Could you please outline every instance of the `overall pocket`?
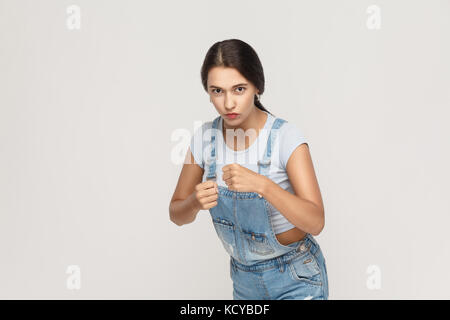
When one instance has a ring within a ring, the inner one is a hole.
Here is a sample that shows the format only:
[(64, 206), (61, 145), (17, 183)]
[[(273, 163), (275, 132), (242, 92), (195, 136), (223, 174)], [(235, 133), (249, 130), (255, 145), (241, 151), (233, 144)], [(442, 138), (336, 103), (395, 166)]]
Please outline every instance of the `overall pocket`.
[(288, 262), (288, 267), (291, 275), (294, 280), (316, 286), (322, 286), (322, 282), (320, 270), (317, 260), (310, 250), (311, 244), (309, 244), (308, 249), (305, 253), (299, 256), (294, 258)]
[(215, 230), (223, 245), (225, 249), (229, 255), (234, 256), (235, 254), (235, 226), (232, 222), (220, 217), (213, 217), (212, 219)]
[(262, 255), (267, 255), (271, 254), (275, 251), (269, 242), (265, 234), (263, 233), (259, 233), (243, 230), (243, 234), (246, 242), (250, 251), (257, 254)]

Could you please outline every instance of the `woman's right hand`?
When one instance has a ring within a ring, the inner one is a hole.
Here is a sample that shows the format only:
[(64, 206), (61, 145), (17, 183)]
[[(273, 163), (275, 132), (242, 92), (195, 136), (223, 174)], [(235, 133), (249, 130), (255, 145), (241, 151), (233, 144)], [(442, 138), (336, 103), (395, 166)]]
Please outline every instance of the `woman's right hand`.
[(207, 180), (207, 181), (200, 183), (195, 186), (195, 190), (193, 194), (194, 206), (199, 210), (206, 210), (216, 206), (218, 197), (218, 186), (216, 182), (211, 180)]

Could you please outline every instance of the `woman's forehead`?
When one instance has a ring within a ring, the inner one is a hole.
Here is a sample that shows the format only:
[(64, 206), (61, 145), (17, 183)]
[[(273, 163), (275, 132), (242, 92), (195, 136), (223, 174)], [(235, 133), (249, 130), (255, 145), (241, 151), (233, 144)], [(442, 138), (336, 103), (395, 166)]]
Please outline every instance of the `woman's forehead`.
[(249, 83), (235, 68), (213, 67), (208, 74), (208, 87), (214, 86), (215, 87), (226, 88), (224, 89), (232, 88), (235, 86), (245, 84), (249, 85)]

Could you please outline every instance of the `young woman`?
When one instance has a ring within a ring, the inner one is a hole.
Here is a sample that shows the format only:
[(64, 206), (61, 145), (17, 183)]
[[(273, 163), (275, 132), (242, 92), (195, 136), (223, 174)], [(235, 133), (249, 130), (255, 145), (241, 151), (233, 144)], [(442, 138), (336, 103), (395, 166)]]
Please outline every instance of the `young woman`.
[(193, 135), (179, 179), (169, 207), (171, 221), (180, 226), (194, 221), (199, 210), (209, 210), (214, 228), (230, 257), (230, 275), (233, 282), (233, 299), (328, 299), (328, 279), (325, 261), (321, 248), (313, 236), (319, 234), (324, 226), (324, 208), (307, 141), (298, 128), (283, 119), (276, 117), (264, 108), (259, 97), (264, 91), (264, 77), (262, 65), (256, 53), (251, 46), (241, 40), (231, 39), (215, 43), (208, 51), (201, 70), (202, 84), (219, 115), (212, 121), (204, 123)]

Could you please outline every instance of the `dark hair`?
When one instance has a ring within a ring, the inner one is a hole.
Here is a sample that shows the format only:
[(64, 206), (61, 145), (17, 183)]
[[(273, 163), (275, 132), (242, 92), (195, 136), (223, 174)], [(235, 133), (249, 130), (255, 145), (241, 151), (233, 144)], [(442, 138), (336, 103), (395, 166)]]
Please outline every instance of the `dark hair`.
[[(219, 66), (235, 68), (259, 90), (260, 96), (264, 91), (265, 81), (263, 69), (262, 65), (256, 52), (250, 45), (239, 39), (231, 39), (217, 42), (207, 51), (201, 70), (201, 80), (204, 88), (208, 93), (207, 84), (208, 73), (211, 68)], [(271, 114), (262, 104), (255, 94), (254, 103), (256, 107)]]

